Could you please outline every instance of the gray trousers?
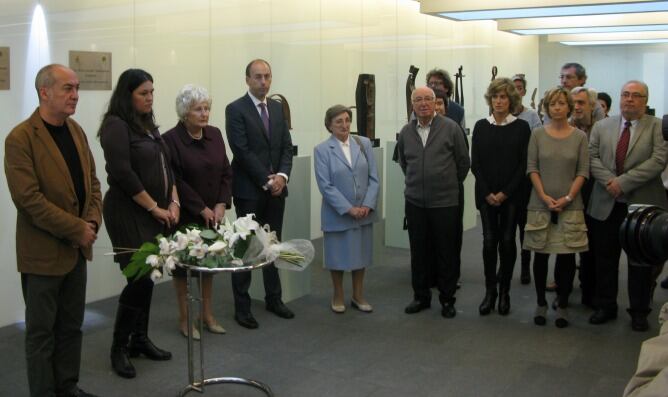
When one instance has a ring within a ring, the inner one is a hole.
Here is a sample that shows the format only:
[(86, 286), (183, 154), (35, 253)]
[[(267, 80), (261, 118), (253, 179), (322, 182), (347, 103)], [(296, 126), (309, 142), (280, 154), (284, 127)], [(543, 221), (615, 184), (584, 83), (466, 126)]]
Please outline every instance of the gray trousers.
[(65, 395), (76, 392), (79, 378), (82, 337), (81, 327), (84, 315), (87, 273), (85, 258), (80, 254), (75, 268), (70, 272), (61, 276), (47, 276), (21, 273), (22, 288), (25, 305), (25, 322), (26, 326), (25, 345), (29, 388), (31, 397), (48, 397)]

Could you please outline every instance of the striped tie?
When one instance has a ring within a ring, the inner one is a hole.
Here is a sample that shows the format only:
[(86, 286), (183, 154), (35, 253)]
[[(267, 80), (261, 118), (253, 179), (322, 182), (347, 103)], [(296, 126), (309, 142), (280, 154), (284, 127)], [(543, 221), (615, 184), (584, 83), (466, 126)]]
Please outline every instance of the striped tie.
[(270, 135), (270, 128), (269, 117), (267, 112), (266, 105), (265, 103), (260, 103), (259, 105), (261, 108), (261, 117), (265, 130), (265, 132), (268, 138)]
[(621, 175), (624, 171), (624, 163), (626, 156), (629, 144), (630, 138), (630, 130), (631, 122), (626, 121), (620, 138), (617, 145), (616, 152), (616, 169), (617, 175)]

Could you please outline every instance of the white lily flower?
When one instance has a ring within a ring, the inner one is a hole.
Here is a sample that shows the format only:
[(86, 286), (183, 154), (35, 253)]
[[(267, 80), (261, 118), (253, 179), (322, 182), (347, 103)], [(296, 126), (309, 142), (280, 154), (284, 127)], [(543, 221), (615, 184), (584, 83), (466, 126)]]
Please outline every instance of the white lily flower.
[(233, 231), (233, 227), (234, 228), (232, 223), (230, 223), (229, 219), (225, 218), (223, 222), (219, 223), (217, 229), (218, 234), (223, 235), (224, 235), (229, 231)]
[(198, 259), (203, 259), (206, 254), (208, 250), (208, 245), (200, 242), (192, 246), (189, 252), (189, 256), (194, 257)]
[(175, 251), (181, 251), (187, 248), (188, 244), (188, 236), (182, 233), (178, 232), (175, 235), (176, 239), (175, 244)]
[(227, 244), (225, 241), (219, 240), (207, 248), (209, 252), (218, 253), (222, 252), (226, 247), (227, 249)]
[(151, 272), (150, 277), (153, 282), (155, 282), (161, 278), (162, 278), (162, 273), (157, 269), (155, 269)]
[(170, 271), (172, 271), (175, 269), (178, 262), (177, 258), (175, 256), (171, 255), (167, 257), (165, 261), (165, 268)]
[(159, 243), (160, 255), (168, 255), (172, 253), (172, 246), (167, 238), (163, 237), (159, 239)]
[(157, 255), (151, 254), (153, 255), (149, 255), (146, 259), (146, 264), (150, 265), (151, 267), (155, 268), (160, 266), (160, 259), (161, 259), (159, 255)]
[(201, 231), (197, 229), (186, 229), (186, 234), (189, 242), (196, 243), (202, 242), (201, 241), (200, 235)]
[(254, 215), (252, 213), (237, 219), (234, 223), (235, 231), (239, 233), (243, 233), (247, 235), (251, 233), (251, 231), (256, 230), (260, 225), (253, 219)]
[(244, 265), (243, 261), (240, 259), (236, 258), (231, 261), (231, 264), (235, 266), (240, 267)]

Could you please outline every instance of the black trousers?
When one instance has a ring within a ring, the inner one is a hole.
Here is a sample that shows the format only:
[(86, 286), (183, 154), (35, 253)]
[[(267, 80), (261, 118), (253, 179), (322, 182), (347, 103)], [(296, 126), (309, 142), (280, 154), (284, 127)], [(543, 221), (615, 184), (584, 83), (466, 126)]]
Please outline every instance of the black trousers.
[[(495, 289), (498, 283), (501, 289), (509, 290), (517, 253), (515, 235), (518, 211), (517, 206), (513, 203), (507, 201), (499, 206), (493, 206), (486, 204), (482, 204), (479, 210), (483, 229), (483, 248), (482, 252), (484, 267), (485, 283), (487, 290)], [(500, 259), (500, 264), (497, 275), (497, 259)]]
[(587, 235), (589, 243), (589, 250), (579, 254), (580, 258), (580, 262), (579, 277), (582, 294), (582, 303), (592, 304), (594, 295), (596, 270), (595, 263), (595, 249), (593, 241), (593, 223), (594, 219), (587, 215), (587, 209), (592, 190), (596, 180), (590, 176), (583, 185), (580, 191), (584, 205), (585, 218), (585, 222), (588, 230)]
[[(556, 258), (554, 275), (557, 286), (558, 306), (564, 308), (568, 306), (568, 299), (573, 287), (573, 282), (576, 268), (575, 261), (575, 254), (557, 254)], [(547, 278), (549, 254), (543, 253), (535, 253), (533, 266), (535, 287), (537, 296), (537, 305), (542, 306), (547, 305), (545, 294)]]
[[(23, 295), (25, 303), (25, 322), (26, 326), (25, 347), (30, 395), (34, 397), (57, 396), (76, 392), (79, 379), (81, 357), (82, 335), (81, 327), (83, 322), (85, 303), (87, 272), (85, 258), (81, 255), (73, 270), (63, 276), (46, 276), (22, 273), (21, 278)], [(4, 360), (12, 360), (6, 356)]]
[[(611, 213), (605, 221), (593, 220), (593, 233), (596, 273), (594, 303), (597, 309), (613, 312), (617, 312), (618, 277), (619, 263), (621, 252), (621, 246), (619, 240), (619, 229), (627, 214), (627, 204), (616, 202)], [(651, 286), (653, 282), (651, 266), (637, 264), (628, 262), (628, 291), (630, 304), (629, 313), (633, 315), (647, 315), (650, 311), (650, 302)]]
[(411, 258), (411, 265), (412, 285), (414, 292), (414, 299), (424, 303), (430, 302), (431, 298), (429, 270), (430, 266), (434, 266), (437, 287), (439, 291), (439, 300), (441, 304), (448, 303), (454, 303), (457, 280), (459, 279), (460, 271), (459, 265), (456, 260), (456, 240), (459, 206), (436, 208), (425, 208), (416, 206), (406, 201), (405, 206), (405, 212), (408, 229)]
[[(267, 193), (258, 200), (251, 200), (234, 198), (234, 203), (237, 217), (242, 217), (250, 213), (254, 213), (256, 219), (260, 225), (269, 224), (272, 231), (276, 231), (278, 238), (281, 239), (281, 235), (285, 203), (285, 197), (274, 197)], [(235, 303), (235, 311), (238, 313), (249, 313), (250, 309), (251, 299), (248, 291), (251, 281), (251, 272), (242, 272), (240, 273), (233, 273), (231, 277), (233, 292)], [(280, 301), (282, 293), (280, 280), (278, 272), (275, 266), (272, 264), (262, 268), (263, 278), (265, 293), (265, 302), (270, 303)]]

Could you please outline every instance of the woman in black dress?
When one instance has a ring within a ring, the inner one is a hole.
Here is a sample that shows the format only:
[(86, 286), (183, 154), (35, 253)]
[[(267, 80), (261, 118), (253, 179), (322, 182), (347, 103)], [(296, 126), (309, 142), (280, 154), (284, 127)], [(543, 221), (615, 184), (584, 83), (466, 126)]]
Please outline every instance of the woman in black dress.
[[(153, 241), (158, 234), (168, 232), (179, 220), (179, 203), (167, 147), (164, 143), (156, 126), (152, 109), (153, 97), (153, 80), (150, 74), (140, 69), (128, 69), (120, 75), (99, 131), (99, 136), (104, 153), (109, 189), (105, 195), (103, 203), (103, 213), (106, 227), (116, 252), (115, 260), (123, 270), (131, 260), (131, 253), (121, 253), (140, 247), (144, 242)], [(143, 355), (152, 360), (171, 360), (171, 353), (158, 348), (151, 342), (147, 335), (153, 286), (153, 281), (147, 277), (134, 281), (129, 279), (119, 298), (111, 350), (111, 360), (114, 371), (121, 377), (132, 378), (136, 376), (136, 370), (128, 358)]]
[[(518, 214), (526, 208), (526, 170), (527, 148), (531, 132), (527, 122), (516, 117), (512, 114), (521, 103), (521, 98), (512, 81), (507, 78), (498, 78), (491, 82), (484, 97), (490, 107), (491, 115), (478, 121), (474, 127), (472, 141), (472, 171), (475, 176), (475, 192), (476, 206), (480, 213), (483, 229), (483, 258), (486, 289), (486, 294), (479, 308), (480, 315), (487, 315), (494, 309), (497, 297), (499, 297), (498, 310), (499, 314), (508, 315), (510, 308), (509, 290), (516, 256), (515, 234)], [(500, 258), (500, 264), (497, 271), (497, 251)]]

